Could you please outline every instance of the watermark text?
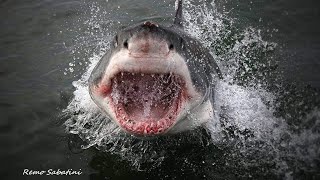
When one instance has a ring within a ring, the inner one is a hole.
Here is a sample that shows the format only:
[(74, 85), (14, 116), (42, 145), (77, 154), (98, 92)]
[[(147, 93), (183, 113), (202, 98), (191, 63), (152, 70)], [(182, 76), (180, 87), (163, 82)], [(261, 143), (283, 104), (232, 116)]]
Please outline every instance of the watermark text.
[(51, 176), (55, 175), (56, 176), (68, 176), (77, 175), (81, 175), (82, 173), (81, 169), (77, 170), (69, 169), (65, 170), (55, 169), (39, 170), (24, 169), (22, 173), (22, 175), (30, 176), (34, 175), (38, 175), (43, 176), (41, 175)]

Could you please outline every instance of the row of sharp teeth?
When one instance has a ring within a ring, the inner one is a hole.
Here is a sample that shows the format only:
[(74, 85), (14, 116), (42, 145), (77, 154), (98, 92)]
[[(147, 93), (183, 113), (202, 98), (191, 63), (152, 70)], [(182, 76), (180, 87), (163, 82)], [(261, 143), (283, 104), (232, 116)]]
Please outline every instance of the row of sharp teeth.
[[(163, 119), (155, 123), (153, 122), (149, 124), (144, 122), (139, 122), (137, 123), (129, 119), (126, 119), (127, 120), (123, 120), (124, 127), (133, 132), (141, 131), (139, 130), (142, 126), (144, 128), (143, 133), (144, 134), (155, 134), (163, 132), (163, 130), (168, 128), (169, 126), (170, 128), (170, 120), (168, 119)], [(158, 130), (156, 131), (152, 130), (155, 128)], [(156, 128), (160, 126), (162, 127), (160, 128)], [(123, 119), (125, 119), (126, 118), (124, 116)]]
[[(146, 75), (143, 73), (138, 73), (136, 74), (140, 74), (142, 76)], [(157, 74), (151, 74), (150, 73), (151, 77), (153, 77)], [(163, 78), (164, 76), (164, 74), (160, 74), (160, 77)], [(124, 72), (121, 72), (121, 76), (124, 76)], [(132, 72), (131, 75), (135, 75), (136, 73)], [(169, 73), (170, 75), (170, 76), (174, 73)]]

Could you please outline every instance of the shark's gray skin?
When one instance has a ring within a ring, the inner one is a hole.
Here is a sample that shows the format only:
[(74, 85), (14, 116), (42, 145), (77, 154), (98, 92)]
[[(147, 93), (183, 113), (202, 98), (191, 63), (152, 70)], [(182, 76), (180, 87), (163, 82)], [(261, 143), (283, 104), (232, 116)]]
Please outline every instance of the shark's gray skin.
[(193, 38), (183, 31), (182, 18), (182, 0), (177, 0), (176, 5), (177, 9), (174, 23), (171, 27), (166, 27), (150, 21), (137, 24), (126, 28), (117, 33), (112, 42), (110, 48), (95, 67), (89, 79), (89, 89), (92, 99), (105, 114), (105, 115), (116, 123), (126, 132), (136, 136), (152, 136), (183, 131), (199, 126), (213, 117), (212, 101), (214, 85), (217, 79), (222, 78), (219, 68), (211, 55), (207, 49), (203, 47), (199, 41)]

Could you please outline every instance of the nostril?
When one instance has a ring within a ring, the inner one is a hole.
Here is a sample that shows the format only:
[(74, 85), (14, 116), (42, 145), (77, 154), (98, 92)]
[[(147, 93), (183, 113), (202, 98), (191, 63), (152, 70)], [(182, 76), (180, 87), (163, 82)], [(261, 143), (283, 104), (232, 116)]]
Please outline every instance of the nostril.
[(158, 27), (158, 24), (148, 21), (147, 21), (145, 22), (144, 22), (143, 26), (150, 27)]
[(128, 42), (126, 40), (123, 44), (124, 47), (128, 49)]
[(174, 49), (174, 45), (172, 44), (169, 45), (169, 50), (173, 50)]

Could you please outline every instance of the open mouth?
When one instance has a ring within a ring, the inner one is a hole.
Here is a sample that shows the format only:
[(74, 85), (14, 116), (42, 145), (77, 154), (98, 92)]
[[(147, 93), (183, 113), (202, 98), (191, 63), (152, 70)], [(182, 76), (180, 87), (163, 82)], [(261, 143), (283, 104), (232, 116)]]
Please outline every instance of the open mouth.
[(116, 119), (122, 128), (131, 133), (138, 135), (154, 135), (163, 133), (169, 130), (176, 122), (184, 100), (183, 96), (184, 92), (184, 81), (178, 76), (174, 74), (149, 74), (125, 72), (120, 72), (111, 79), (111, 85), (110, 104), (115, 113)]

